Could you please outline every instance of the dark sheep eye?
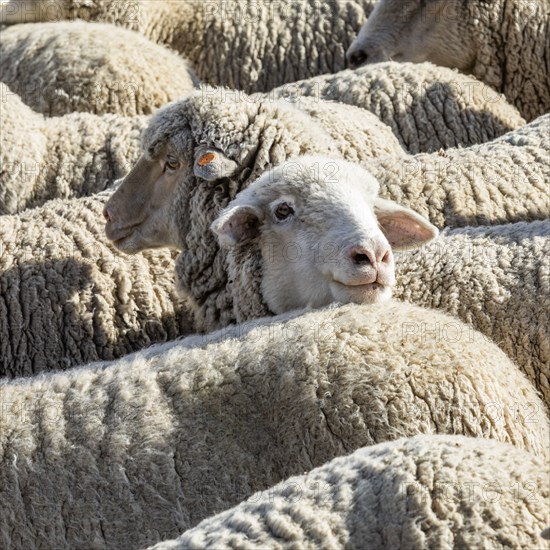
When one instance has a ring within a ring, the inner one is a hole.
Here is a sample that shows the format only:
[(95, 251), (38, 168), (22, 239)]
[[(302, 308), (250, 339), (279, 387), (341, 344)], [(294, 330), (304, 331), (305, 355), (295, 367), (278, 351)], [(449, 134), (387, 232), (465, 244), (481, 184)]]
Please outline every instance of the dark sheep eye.
[(179, 160), (174, 157), (168, 157), (166, 161), (165, 162), (164, 171), (166, 171), (166, 169), (173, 171), (177, 170), (180, 166), (180, 164)]
[(276, 218), (279, 220), (284, 220), (286, 219), (293, 214), (294, 214), (294, 209), (288, 203), (284, 202), (280, 204), (279, 204), (276, 209), (274, 213)]

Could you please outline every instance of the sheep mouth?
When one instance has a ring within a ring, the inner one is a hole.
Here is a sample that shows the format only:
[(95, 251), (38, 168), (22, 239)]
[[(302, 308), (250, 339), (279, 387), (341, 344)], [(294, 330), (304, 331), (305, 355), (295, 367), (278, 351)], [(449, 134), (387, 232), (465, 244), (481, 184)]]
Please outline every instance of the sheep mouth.
[(391, 287), (377, 282), (362, 284), (345, 284), (335, 280), (332, 281), (335, 298), (343, 302), (366, 303), (375, 303), (391, 298)]
[(106, 225), (105, 229), (105, 233), (108, 239), (117, 247), (126, 240), (133, 236), (141, 223), (137, 223), (130, 225), (114, 229), (108, 224)]
[(332, 283), (339, 287), (344, 289), (369, 290), (373, 290), (385, 288), (386, 286), (381, 283), (377, 282), (373, 282), (365, 283), (360, 281), (354, 282), (350, 282), (344, 283), (336, 279), (332, 279)]
[(135, 230), (133, 229), (123, 234), (121, 234), (110, 236), (108, 234), (108, 237), (114, 247), (120, 251), (130, 254), (137, 252), (140, 250), (135, 241)]
[(132, 233), (122, 237), (111, 239), (112, 244), (118, 248), (120, 247), (125, 240), (129, 239), (132, 235)]

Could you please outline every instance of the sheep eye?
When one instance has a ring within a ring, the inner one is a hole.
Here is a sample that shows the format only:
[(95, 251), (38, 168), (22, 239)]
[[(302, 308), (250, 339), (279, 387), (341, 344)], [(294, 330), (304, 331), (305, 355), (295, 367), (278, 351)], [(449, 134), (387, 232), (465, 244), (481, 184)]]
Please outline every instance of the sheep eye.
[(276, 218), (279, 220), (284, 220), (286, 219), (293, 214), (294, 214), (294, 210), (288, 203), (284, 202), (280, 204), (279, 204), (276, 209), (274, 213)]
[(179, 160), (174, 157), (167, 157), (164, 167), (164, 171), (169, 170), (173, 171), (177, 170), (180, 166), (180, 164)]

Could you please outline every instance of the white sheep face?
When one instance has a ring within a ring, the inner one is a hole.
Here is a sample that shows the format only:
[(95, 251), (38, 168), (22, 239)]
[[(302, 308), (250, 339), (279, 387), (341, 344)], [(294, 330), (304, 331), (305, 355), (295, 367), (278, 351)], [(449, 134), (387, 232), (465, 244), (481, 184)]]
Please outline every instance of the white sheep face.
[(422, 62), (429, 61), (438, 65), (466, 70), (474, 63), (473, 40), (468, 36), (469, 28), (467, 7), (462, 0), (380, 0), (346, 53), (349, 65), (353, 68), (366, 64), (392, 60), (402, 62)]
[(379, 185), (375, 178), (360, 167), (347, 162), (319, 157), (303, 157), (290, 161), (264, 175), (236, 197), (212, 225), (222, 247), (259, 246), (263, 260), (261, 288), (263, 299), (272, 312), (279, 314), (299, 307), (320, 307), (333, 302), (375, 303), (389, 299), (395, 280), (392, 246), (402, 249), (422, 244), (437, 235), (437, 229), (419, 215), (392, 202), (377, 198)]

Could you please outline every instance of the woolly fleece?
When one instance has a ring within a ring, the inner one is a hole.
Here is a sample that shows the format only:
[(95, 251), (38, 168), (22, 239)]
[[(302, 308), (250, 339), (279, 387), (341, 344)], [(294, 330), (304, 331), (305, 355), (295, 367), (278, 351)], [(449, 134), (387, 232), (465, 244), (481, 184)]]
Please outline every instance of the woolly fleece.
[(8, 22), (17, 23), (28, 20), (75, 19), (109, 22), (136, 30), (155, 42), (165, 45), (181, 54), (192, 62), (201, 81), (216, 85), (222, 85), (248, 92), (266, 91), (276, 86), (317, 75), (345, 69), (346, 64), (345, 53), (375, 4), (375, 0), (279, 0), (272, 2), (241, 0), (215, 0), (207, 3), (202, 0), (137, 0), (133, 2), (120, 2), (116, 0), (66, 0), (54, 4), (49, 0), (10, 0)]
[(113, 359), (155, 343), (170, 340), (192, 331), (192, 320), (186, 315), (190, 308), (177, 297), (173, 275), (175, 254), (167, 250), (153, 251), (133, 256), (125, 255), (116, 250), (104, 236), (102, 211), (105, 201), (104, 196), (82, 199), (49, 201), (44, 207), (26, 211), (16, 216), (2, 216), (0, 226), (0, 377), (29, 376), (43, 371), (63, 369), (101, 359)]
[(292, 477), (272, 488), (255, 494), (237, 507), (205, 520), (176, 540), (160, 543), (148, 550), (201, 550), (205, 548), (247, 549), (322, 548), (370, 549), (407, 548), (424, 548), (450, 550), (458, 548), (510, 548), (521, 550), (528, 548), (550, 548), (539, 536), (547, 521), (550, 497), (548, 464), (528, 453), (494, 441), (452, 436), (419, 436), (364, 448), (346, 457), (338, 458), (304, 475)]
[(510, 358), (516, 362), (541, 393), (546, 403), (550, 408), (550, 220), (535, 222), (450, 230), (445, 230), (438, 239), (418, 250), (395, 254), (397, 286), (394, 290), (394, 297), (426, 307), (441, 309), (469, 324), (495, 342)]
[(491, 142), (462, 149), (451, 149), (431, 154), (420, 154), (401, 158), (389, 157), (368, 162), (364, 165), (381, 182), (380, 195), (409, 207), (426, 217), (439, 228), (502, 224), (524, 221), (532, 221), (550, 218), (550, 115), (546, 115), (525, 126)]
[(327, 74), (281, 87), (270, 92), (270, 97), (300, 100), (305, 96), (351, 104), (369, 110), (389, 126), (409, 153), (435, 152), (442, 148), (463, 147), (487, 142), (524, 125), (525, 121), (514, 106), (509, 105), (504, 97), (473, 77), (464, 75), (455, 71), (428, 63), (419, 64), (387, 62), (363, 67), (356, 70), (347, 70), (334, 74)]
[(434, 3), (421, 0), (381, 0), (376, 9), (346, 54), (352, 61), (372, 63), (392, 59), (400, 61), (428, 61), (448, 67), (455, 67), (467, 74), (472, 74), (492, 88), (506, 95), (528, 121), (550, 111), (550, 2), (546, 0), (470, 0), (440, 0)]
[(3, 96), (0, 106), (1, 129), (0, 134), (0, 159), (2, 166), (0, 177), (0, 214), (14, 214), (28, 208), (39, 206), (53, 198), (75, 198), (103, 190), (125, 174), (140, 155), (140, 135), (147, 123), (146, 116), (126, 117), (115, 115), (98, 116), (85, 113), (76, 113), (50, 119), (34, 112), (22, 102), (18, 96), (3, 86)]
[(59, 116), (76, 111), (98, 114), (117, 114), (130, 116), (153, 113), (156, 109), (169, 102), (192, 92), (196, 87), (198, 80), (184, 59), (167, 49), (151, 42), (138, 33), (110, 25), (78, 21), (68, 22), (16, 25), (4, 29), (0, 35), (0, 48), (2, 52), (2, 62), (0, 66), (0, 80), (21, 96), (22, 100), (34, 110), (49, 116)]
[[(195, 336), (142, 351), (118, 361), (0, 384), (0, 499), (4, 510), (0, 517), (0, 545), (27, 548), (38, 544), (55, 549), (87, 547), (104, 548), (140, 547), (174, 537), (209, 516), (234, 505), (256, 492), (364, 446), (419, 434), (461, 434), (511, 442), (548, 460), (549, 419), (531, 384), (497, 346), (486, 343), (481, 335), (464, 327), (465, 339), (439, 338), (403, 329), (404, 323), (454, 325), (459, 321), (440, 313), (397, 302), (377, 306), (347, 306), (283, 316), (233, 328), (205, 337)], [(515, 470), (521, 471), (522, 461), (513, 460)], [(488, 469), (498, 473), (499, 461)], [(532, 511), (545, 521), (543, 510)]]

